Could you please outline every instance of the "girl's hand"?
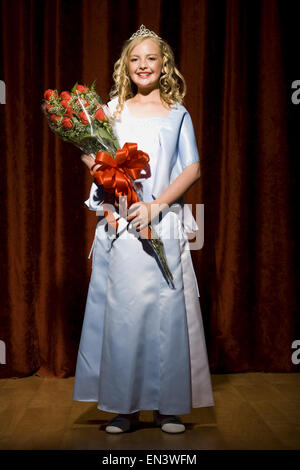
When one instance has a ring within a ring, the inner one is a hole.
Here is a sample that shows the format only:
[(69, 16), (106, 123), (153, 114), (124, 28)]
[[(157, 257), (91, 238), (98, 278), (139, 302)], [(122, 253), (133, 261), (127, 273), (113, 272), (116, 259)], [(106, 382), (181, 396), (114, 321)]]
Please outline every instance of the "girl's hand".
[(145, 202), (141, 201), (131, 205), (128, 211), (128, 216), (126, 217), (127, 221), (130, 221), (135, 230), (141, 230), (147, 226), (151, 221), (153, 219), (158, 215), (161, 209), (160, 204), (153, 202)]
[[(90, 155), (84, 154), (81, 155), (81, 160), (86, 164), (89, 169), (89, 171), (95, 162), (95, 159)], [(119, 210), (119, 204), (116, 198), (115, 199), (112, 195), (108, 194), (108, 202), (113, 205), (115, 205)], [(94, 170), (97, 170), (100, 165), (101, 167), (100, 163), (99, 166), (95, 166)]]
[[(82, 154), (81, 156), (81, 160), (87, 165), (90, 170), (91, 168), (95, 162), (95, 159), (90, 155)], [(95, 166), (94, 170), (96, 170), (98, 167)], [(100, 164), (99, 165), (100, 167)]]

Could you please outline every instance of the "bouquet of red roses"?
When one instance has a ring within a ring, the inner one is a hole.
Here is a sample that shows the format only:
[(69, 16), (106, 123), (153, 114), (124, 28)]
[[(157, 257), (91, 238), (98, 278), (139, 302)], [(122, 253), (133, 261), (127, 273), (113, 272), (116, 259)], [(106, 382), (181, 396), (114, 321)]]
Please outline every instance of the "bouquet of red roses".
[(42, 108), (47, 119), (50, 127), (56, 134), (64, 140), (72, 143), (82, 150), (85, 154), (91, 154), (95, 157), (100, 150), (106, 152), (114, 156), (118, 148), (118, 142), (113, 133), (110, 121), (110, 115), (108, 107), (103, 104), (101, 99), (95, 90), (95, 80), (90, 88), (76, 83), (70, 92), (64, 90), (59, 96), (57, 90), (47, 89), (44, 94), (44, 101)]
[[(115, 231), (118, 226), (118, 221), (114, 217), (112, 211), (104, 205), (111, 200), (108, 196), (112, 195), (115, 202), (121, 196), (127, 197), (127, 207), (134, 203), (139, 201), (138, 188), (134, 180), (143, 177), (149, 177), (140, 174), (142, 170), (148, 168), (149, 155), (138, 149), (136, 143), (125, 143), (121, 149), (112, 127), (112, 120), (109, 109), (103, 102), (95, 90), (95, 80), (90, 87), (76, 83), (70, 92), (64, 91), (58, 94), (57, 90), (48, 89), (44, 93), (44, 98), (42, 109), (52, 131), (64, 140), (72, 143), (79, 148), (86, 154), (90, 154), (95, 158), (95, 162), (100, 164), (95, 173), (91, 172), (97, 183), (103, 187), (105, 197), (103, 202), (104, 214), (108, 222)], [(149, 240), (157, 255), (167, 278), (172, 284), (173, 278), (165, 257), (163, 245), (151, 223), (144, 229), (140, 230), (140, 235)]]

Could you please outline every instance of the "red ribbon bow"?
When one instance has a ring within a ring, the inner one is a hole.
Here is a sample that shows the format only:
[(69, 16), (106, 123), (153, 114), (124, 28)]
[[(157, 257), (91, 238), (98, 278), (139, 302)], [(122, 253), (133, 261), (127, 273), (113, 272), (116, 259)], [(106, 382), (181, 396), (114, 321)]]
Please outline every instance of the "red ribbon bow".
[[(113, 193), (116, 198), (123, 196), (127, 196), (127, 209), (132, 204), (139, 201), (138, 196), (133, 186), (131, 179), (146, 178), (149, 176), (149, 172), (144, 175), (140, 175), (142, 169), (145, 169), (148, 165), (149, 159), (149, 155), (141, 150), (137, 150), (137, 143), (125, 143), (121, 149), (116, 150), (116, 159), (104, 152), (98, 152), (94, 163), (100, 163), (101, 167), (96, 170), (95, 175), (91, 170), (91, 173), (95, 178), (98, 184), (103, 186), (104, 190), (109, 193)], [(114, 217), (112, 212), (107, 206), (103, 212), (108, 222), (116, 231), (118, 226), (118, 222)], [(151, 238), (151, 232), (148, 226), (138, 232), (145, 238)], [(107, 194), (103, 202), (104, 208), (109, 199)]]

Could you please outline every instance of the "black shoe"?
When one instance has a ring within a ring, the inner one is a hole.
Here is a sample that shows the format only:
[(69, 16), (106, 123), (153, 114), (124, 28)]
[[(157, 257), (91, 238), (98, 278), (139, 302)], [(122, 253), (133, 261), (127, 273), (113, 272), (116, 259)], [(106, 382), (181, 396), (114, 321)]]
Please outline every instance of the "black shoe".
[(158, 414), (157, 410), (153, 410), (153, 413), (154, 421), (156, 425), (161, 427), (162, 431), (164, 431), (170, 433), (181, 433), (185, 431), (185, 427), (180, 418), (174, 415), (171, 415), (165, 418), (161, 419)]
[(105, 429), (107, 433), (121, 433), (126, 432), (137, 426), (139, 422), (139, 414), (134, 418), (130, 419), (123, 416), (119, 414), (115, 417), (111, 419)]

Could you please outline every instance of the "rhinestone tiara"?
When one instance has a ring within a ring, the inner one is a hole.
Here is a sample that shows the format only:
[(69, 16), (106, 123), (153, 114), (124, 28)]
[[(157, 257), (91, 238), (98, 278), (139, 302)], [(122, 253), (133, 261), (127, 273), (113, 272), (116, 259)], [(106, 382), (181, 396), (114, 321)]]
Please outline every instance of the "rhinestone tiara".
[(144, 37), (148, 36), (155, 37), (159, 39), (161, 39), (155, 32), (151, 31), (148, 29), (142, 24), (138, 30), (133, 34), (132, 35), (129, 39), (130, 40), (139, 37)]

